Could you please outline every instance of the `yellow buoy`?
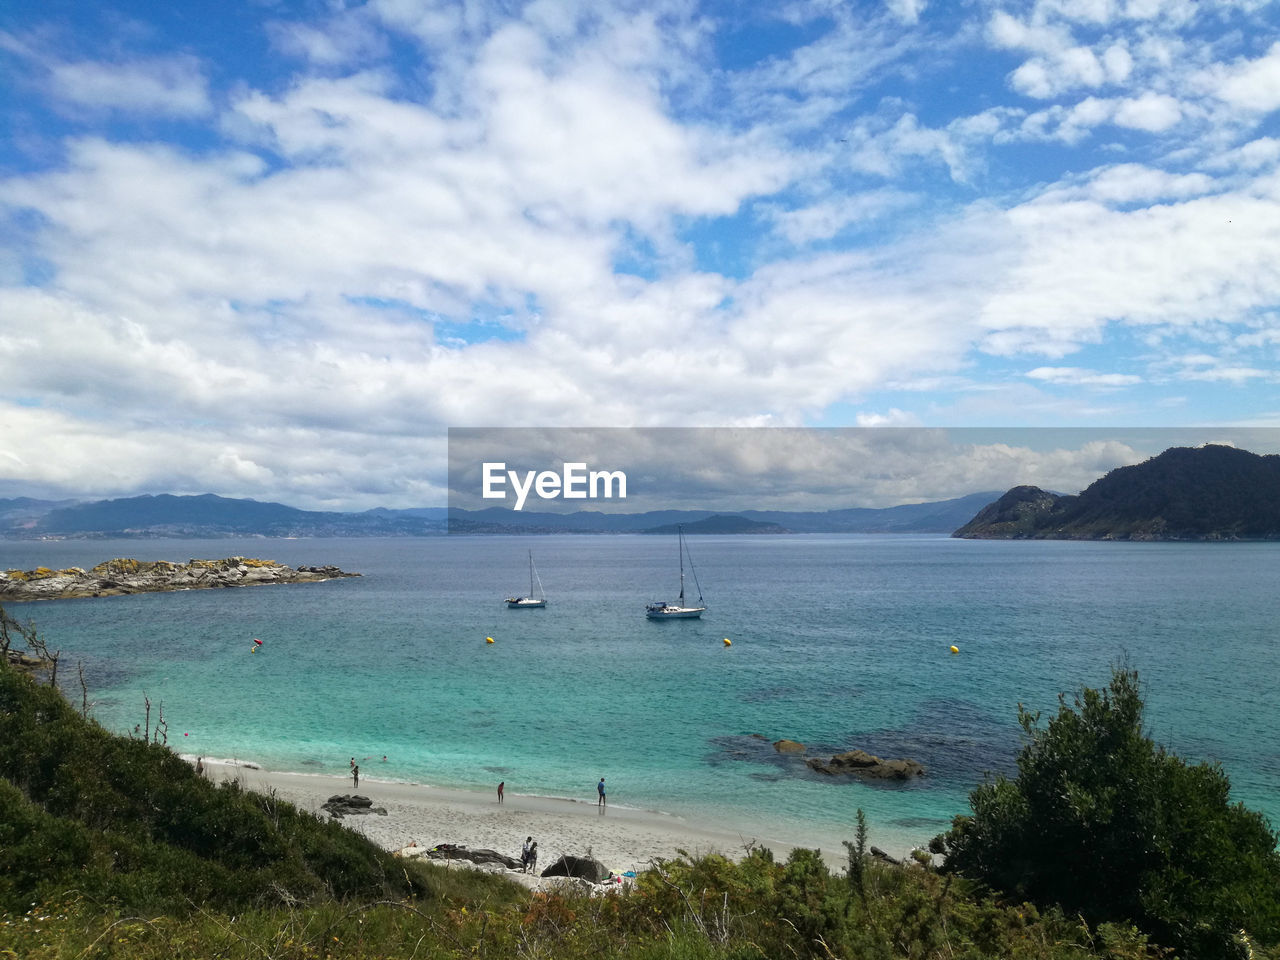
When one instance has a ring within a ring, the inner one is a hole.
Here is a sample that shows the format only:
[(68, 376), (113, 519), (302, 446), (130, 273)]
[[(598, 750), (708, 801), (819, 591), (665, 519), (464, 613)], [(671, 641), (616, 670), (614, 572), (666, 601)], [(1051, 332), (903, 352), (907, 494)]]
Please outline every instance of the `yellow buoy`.
[(495, 642), (493, 638), (491, 637), (486, 637), (486, 643), (491, 644)]
[(958, 654), (959, 650), (958, 646), (953, 645), (949, 647), (952, 654)]
[(725, 647), (731, 646), (732, 645), (732, 641), (728, 638), (724, 638), (723, 643)]

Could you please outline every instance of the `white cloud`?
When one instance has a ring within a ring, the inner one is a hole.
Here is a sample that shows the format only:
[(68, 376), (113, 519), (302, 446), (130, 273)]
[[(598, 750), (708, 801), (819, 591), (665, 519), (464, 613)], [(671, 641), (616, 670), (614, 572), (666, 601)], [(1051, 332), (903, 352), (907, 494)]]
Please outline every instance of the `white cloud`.
[(1212, 178), (1202, 173), (1176, 174), (1139, 164), (1119, 164), (1091, 171), (1079, 188), (1065, 188), (1052, 194), (1055, 199), (1086, 198), (1109, 204), (1148, 203), (1189, 198), (1213, 192), (1217, 186)]
[(927, 4), (927, 0), (886, 0), (886, 5), (893, 14), (905, 23), (912, 24), (917, 23)]
[(949, 130), (922, 127), (914, 114), (907, 113), (899, 117), (891, 127), (884, 128), (882, 122), (866, 121), (855, 124), (848, 137), (850, 148), (849, 163), (854, 170), (887, 178), (896, 175), (908, 159), (935, 160), (945, 164), (953, 181), (963, 182), (967, 179), (969, 163), (964, 143)]
[(122, 63), (111, 63), (90, 61), (53, 63), (49, 65), (48, 91), (56, 98), (82, 107), (181, 117), (201, 116), (209, 112), (211, 107), (207, 84), (200, 62), (192, 57), (180, 55)]
[(1075, 367), (1054, 367), (1042, 366), (1029, 371), (1024, 375), (1030, 379), (1058, 385), (1112, 387), (1131, 386), (1142, 382), (1142, 377), (1134, 375), (1106, 373)]
[(365, 17), (348, 14), (333, 17), (327, 22), (315, 25), (302, 22), (277, 21), (267, 25), (267, 32), (276, 48), (290, 55), (302, 57), (317, 65), (330, 66), (363, 63), (385, 56), (389, 50), (384, 37), (370, 26)]
[(1147, 92), (1138, 97), (1124, 99), (1117, 103), (1113, 119), (1116, 125), (1155, 133), (1164, 132), (1178, 123), (1182, 118), (1182, 110), (1178, 101), (1171, 96)]
[(1276, 165), (1280, 160), (1280, 139), (1272, 137), (1264, 137), (1249, 142), (1237, 148), (1223, 152), (1209, 159), (1205, 164), (1208, 169), (1221, 170), (1230, 170), (1259, 171)]
[(1268, 113), (1280, 107), (1280, 40), (1262, 57), (1252, 60), (1241, 60), (1229, 66), (1216, 69), (1212, 82), (1216, 96), (1231, 105), (1255, 113)]
[(792, 244), (803, 245), (813, 241), (830, 239), (848, 226), (867, 223), (919, 202), (918, 197), (904, 191), (885, 189), (854, 194), (842, 194), (801, 209), (785, 210), (776, 207), (768, 208), (767, 212), (776, 224), (778, 232)]

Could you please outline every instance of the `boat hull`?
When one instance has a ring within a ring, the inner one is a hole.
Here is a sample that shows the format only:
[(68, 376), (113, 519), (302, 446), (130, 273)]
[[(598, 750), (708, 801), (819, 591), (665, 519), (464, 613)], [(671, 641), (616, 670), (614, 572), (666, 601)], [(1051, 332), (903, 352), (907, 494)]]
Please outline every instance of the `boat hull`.
[(705, 607), (682, 607), (671, 605), (664, 605), (660, 606), (651, 606), (646, 609), (646, 618), (654, 620), (679, 619), (688, 619), (699, 618), (706, 609)]
[(546, 599), (519, 598), (505, 600), (508, 609), (538, 609), (546, 607)]

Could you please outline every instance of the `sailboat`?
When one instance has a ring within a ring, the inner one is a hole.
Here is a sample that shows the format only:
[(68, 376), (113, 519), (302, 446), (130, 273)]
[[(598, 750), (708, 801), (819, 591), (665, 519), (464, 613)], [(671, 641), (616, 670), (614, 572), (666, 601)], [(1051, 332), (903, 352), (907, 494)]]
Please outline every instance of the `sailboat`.
[(683, 526), (677, 526), (680, 567), (680, 591), (678, 600), (673, 603), (662, 601), (652, 602), (646, 605), (646, 617), (653, 620), (699, 618), (706, 609), (693, 565), (691, 555), (689, 555), (689, 565), (698, 593), (697, 605), (686, 605), (685, 588), (684, 561), (687, 551), (683, 536)]
[[(530, 550), (529, 555), (530, 579), (530, 590), (528, 596), (520, 597), (509, 597), (504, 601), (509, 609), (545, 608), (546, 600), (542, 585), (532, 559), (532, 554)], [(535, 579), (537, 583), (537, 592), (534, 591)]]

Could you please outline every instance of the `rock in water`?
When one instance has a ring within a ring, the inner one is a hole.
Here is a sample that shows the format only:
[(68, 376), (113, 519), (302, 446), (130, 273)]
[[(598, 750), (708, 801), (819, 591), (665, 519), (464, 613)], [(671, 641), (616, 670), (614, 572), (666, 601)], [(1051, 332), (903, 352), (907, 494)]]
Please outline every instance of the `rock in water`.
[(855, 750), (836, 755), (828, 761), (823, 761), (817, 758), (810, 758), (805, 761), (811, 769), (830, 776), (841, 775), (854, 775), (866, 778), (908, 780), (925, 774), (925, 767), (916, 761), (908, 759), (896, 759), (884, 760), (861, 750)]
[(74, 567), (56, 571), (42, 567), (27, 571), (11, 570), (0, 572), (0, 601), (18, 601), (71, 598), (280, 583), (314, 582), (361, 575), (345, 572), (334, 566), (301, 566), (297, 569), (272, 561), (240, 557), (231, 557), (219, 560), (192, 560), (184, 564), (167, 561), (141, 561), (130, 558), (116, 558), (97, 565), (89, 571)]

